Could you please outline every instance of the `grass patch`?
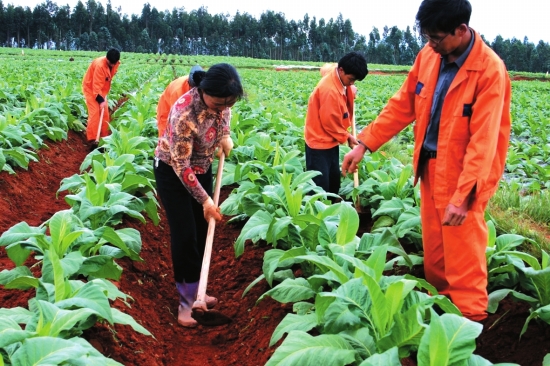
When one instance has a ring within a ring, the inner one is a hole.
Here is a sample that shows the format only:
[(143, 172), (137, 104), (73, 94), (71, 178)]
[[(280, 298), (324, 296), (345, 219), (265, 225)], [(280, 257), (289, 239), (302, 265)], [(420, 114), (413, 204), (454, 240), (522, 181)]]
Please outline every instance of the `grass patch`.
[[(539, 244), (541, 248), (548, 252), (550, 249), (550, 229), (547, 223), (542, 223), (535, 220), (526, 213), (522, 212), (518, 209), (513, 207), (505, 207), (501, 206), (497, 196), (498, 192), (489, 203), (487, 209), (489, 214), (492, 218), (499, 234), (504, 233), (518, 234), (533, 240)], [(524, 244), (523, 250), (540, 258), (540, 250), (530, 244)]]

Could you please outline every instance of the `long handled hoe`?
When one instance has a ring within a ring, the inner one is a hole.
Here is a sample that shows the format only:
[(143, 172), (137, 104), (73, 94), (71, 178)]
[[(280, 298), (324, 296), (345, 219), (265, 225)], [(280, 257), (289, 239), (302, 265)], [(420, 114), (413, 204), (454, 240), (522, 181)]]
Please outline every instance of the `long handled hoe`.
[[(355, 109), (354, 107), (354, 112), (352, 116), (352, 127), (351, 125), (352, 130), (352, 134), (354, 138), (356, 138), (356, 134), (355, 113)], [(355, 207), (357, 212), (362, 214), (362, 210), (359, 196), (357, 196), (355, 203)], [(354, 184), (354, 188), (357, 188), (359, 185), (359, 180), (358, 171), (353, 172)]]
[(95, 142), (97, 145), (99, 142), (100, 136), (103, 120), (104, 112), (104, 108), (102, 108), (100, 114), (100, 118), (98, 128), (98, 130)]
[[(213, 240), (216, 222), (214, 218), (210, 217), (209, 223), (200, 277), (197, 298), (192, 307), (192, 317), (199, 323), (203, 325), (211, 326), (227, 324), (232, 321), (229, 317), (216, 310), (207, 308), (206, 301), (206, 290), (209, 272)], [(219, 160), (213, 202), (218, 206), (223, 168), (225, 157), (223, 151)]]

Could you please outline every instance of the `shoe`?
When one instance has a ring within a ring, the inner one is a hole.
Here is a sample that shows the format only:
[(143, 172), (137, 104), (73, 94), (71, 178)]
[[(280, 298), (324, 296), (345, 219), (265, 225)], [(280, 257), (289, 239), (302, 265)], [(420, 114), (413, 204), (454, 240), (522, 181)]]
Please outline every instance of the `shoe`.
[[(191, 283), (186, 283), (185, 281), (181, 283), (176, 282), (176, 287), (178, 291), (179, 295), (178, 320), (179, 324), (185, 327), (196, 327), (198, 323), (191, 315), (192, 313), (192, 308), (195, 301), (198, 288), (199, 282)], [(212, 308), (218, 304), (218, 299), (214, 297), (206, 295), (205, 298), (205, 302), (208, 309)]]
[(189, 328), (193, 328), (197, 327), (198, 323), (195, 319), (192, 318), (192, 305), (190, 306), (180, 304), (178, 308), (178, 322), (181, 326)]
[(178, 321), (179, 324), (184, 327), (193, 328), (197, 326), (198, 322), (192, 318), (192, 308), (195, 301), (198, 287), (198, 282), (192, 283), (186, 283), (185, 281), (182, 283), (176, 282), (176, 287), (179, 294)]

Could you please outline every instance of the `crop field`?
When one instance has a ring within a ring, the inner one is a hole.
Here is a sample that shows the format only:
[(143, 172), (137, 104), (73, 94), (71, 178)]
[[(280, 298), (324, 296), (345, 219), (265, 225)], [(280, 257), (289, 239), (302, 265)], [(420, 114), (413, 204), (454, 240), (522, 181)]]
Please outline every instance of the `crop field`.
[[(550, 180), (550, 85), (541, 74), (513, 75), (512, 133), (505, 174), (486, 214), (490, 235), (486, 253), (489, 272), (489, 316), (486, 328), (465, 318), (448, 298), (439, 294), (424, 278), (418, 187), (412, 185), (412, 127), (407, 128), (378, 152), (366, 155), (359, 171), (360, 186), (354, 188), (351, 178), (343, 178), (340, 194), (345, 201), (333, 204), (305, 170), (303, 127), (308, 98), (320, 76), (317, 70), (276, 71), (289, 63), (247, 58), (134, 54), (122, 53), (120, 68), (108, 96), (112, 133), (101, 141), (102, 150), (90, 151), (83, 130), (88, 116), (81, 90), (81, 80), (92, 58), (104, 55), (92, 52), (28, 51), (23, 55), (13, 48), (0, 51), (0, 365), (258, 365), (490, 365), (495, 364), (550, 365), (550, 216), (548, 212)], [(177, 324), (177, 299), (171, 266), (169, 229), (157, 197), (152, 166), (157, 133), (155, 116), (157, 100), (168, 83), (197, 64), (206, 68), (221, 61), (233, 64), (240, 73), (247, 96), (232, 108), (231, 133), (235, 146), (223, 169), (221, 208), (225, 218), (217, 225), (207, 292), (219, 298), (218, 310), (233, 319), (229, 325), (185, 329)], [(370, 75), (357, 85), (356, 117), (359, 130), (373, 120), (406, 77), (406, 68), (369, 65)], [(362, 207), (358, 214), (353, 201)], [(341, 155), (350, 150), (341, 146)]]

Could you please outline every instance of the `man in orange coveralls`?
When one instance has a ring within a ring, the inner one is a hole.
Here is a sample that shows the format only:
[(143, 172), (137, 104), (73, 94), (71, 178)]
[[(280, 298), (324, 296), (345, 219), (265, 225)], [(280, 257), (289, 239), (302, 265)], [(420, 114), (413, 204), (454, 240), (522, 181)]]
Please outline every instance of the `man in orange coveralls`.
[(204, 70), (198, 65), (196, 65), (191, 68), (189, 75), (183, 76), (176, 79), (171, 82), (164, 91), (159, 99), (157, 107), (157, 121), (159, 138), (163, 135), (165, 130), (169, 113), (172, 106), (182, 95), (186, 93), (192, 88), (196, 86), (193, 80), (193, 75), (196, 71), (200, 71)]
[[(332, 68), (318, 83), (309, 98), (305, 124), (306, 160), (306, 170), (317, 170), (322, 174), (313, 178), (315, 183), (327, 192), (338, 194), (340, 187), (340, 177), (339, 144), (348, 143), (351, 147), (357, 144), (356, 139), (347, 131), (351, 126), (351, 122), (354, 111), (354, 93), (350, 87), (356, 82), (364, 79), (368, 73), (366, 58), (357, 52), (350, 52), (340, 59), (337, 66)], [(321, 73), (328, 71), (324, 68)]]
[(106, 56), (96, 58), (89, 67), (83, 79), (82, 86), (83, 92), (88, 110), (88, 119), (86, 132), (88, 141), (92, 144), (91, 149), (98, 147), (96, 141), (99, 125), (101, 110), (104, 109), (100, 137), (108, 136), (109, 132), (108, 124), (110, 120), (107, 100), (106, 97), (110, 90), (112, 79), (117, 72), (120, 62), (120, 52), (116, 49), (112, 48), (107, 52)]
[(472, 7), (468, 0), (423, 0), (416, 16), (417, 23), (427, 44), (419, 53), (403, 85), (389, 101), (375, 121), (366, 127), (358, 136), (359, 144), (345, 156), (342, 166), (343, 175), (354, 171), (367, 150), (374, 151), (416, 119), (414, 153), (415, 181), (421, 179), (421, 213), (424, 253), (425, 278), (442, 294), (449, 296), (465, 317), (479, 322), (487, 317), (487, 268), (485, 254), (488, 236), (484, 213), (488, 201), (497, 189), (504, 170), (511, 125), (510, 112), (511, 88), (509, 76), (503, 62), (468, 25)]

